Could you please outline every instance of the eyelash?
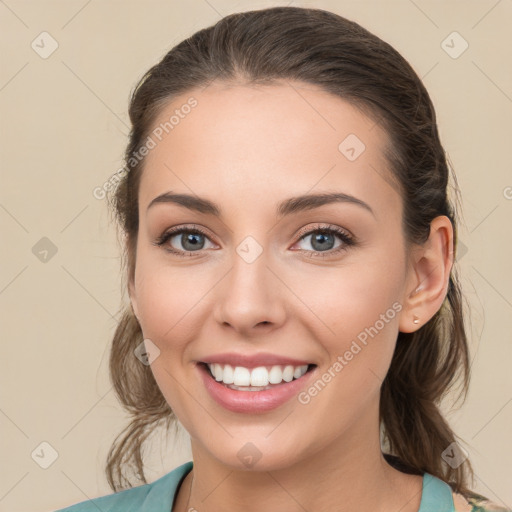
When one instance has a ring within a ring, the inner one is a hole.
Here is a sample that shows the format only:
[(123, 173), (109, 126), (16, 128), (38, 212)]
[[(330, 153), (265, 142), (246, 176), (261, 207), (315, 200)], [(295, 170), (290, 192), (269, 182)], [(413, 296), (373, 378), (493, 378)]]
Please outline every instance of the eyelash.
[[(321, 225), (307, 231), (299, 233), (299, 238), (296, 243), (308, 236), (315, 233), (332, 234), (337, 235), (342, 240), (343, 244), (336, 248), (328, 251), (317, 251), (299, 250), (308, 253), (308, 257), (314, 258), (318, 257), (325, 258), (347, 250), (349, 247), (357, 245), (356, 239), (340, 228), (332, 225)], [(171, 238), (175, 235), (185, 233), (200, 234), (208, 238), (208, 234), (198, 227), (188, 228), (184, 226), (169, 229), (153, 242), (156, 246), (161, 247)], [(177, 250), (171, 247), (165, 247), (164, 250), (180, 257), (191, 257), (201, 251), (185, 251)]]

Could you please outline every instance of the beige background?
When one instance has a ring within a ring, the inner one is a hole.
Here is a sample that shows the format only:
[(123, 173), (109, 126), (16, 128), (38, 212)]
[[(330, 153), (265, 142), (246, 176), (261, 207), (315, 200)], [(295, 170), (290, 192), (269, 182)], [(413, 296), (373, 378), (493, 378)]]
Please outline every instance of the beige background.
[[(512, 507), (512, 371), (512, 280), (511, 271), (512, 174), (510, 164), (512, 101), (512, 73), (510, 62), (512, 7), (511, 0), (467, 1), (402, 0), (398, 1), (238, 2), (228, 0), (152, 1), (0, 1), (2, 62), (0, 81), (2, 187), (0, 199), (2, 246), (0, 273), (0, 297), (2, 341), (0, 405), (1, 452), (0, 459), (0, 511), (47, 511), (110, 492), (102, 467), (109, 446), (126, 418), (114, 396), (107, 375), (108, 349), (121, 301), (118, 247), (105, 202), (94, 198), (92, 189), (103, 184), (122, 164), (122, 154), (128, 131), (127, 105), (129, 93), (138, 78), (174, 45), (186, 36), (232, 12), (277, 5), (319, 6), (357, 21), (396, 47), (411, 63), (425, 83), (436, 106), (442, 139), (457, 174), (462, 193), (465, 225), (461, 226), (461, 254), (459, 259), (465, 293), (472, 306), (470, 321), (473, 379), (468, 399), (461, 409), (448, 415), (451, 423), (464, 442), (476, 470), (475, 489), (498, 502)], [(185, 431), (175, 443), (171, 437), (148, 462), (148, 475), (153, 480), (190, 458), (188, 437)], [(456, 30), (470, 46), (456, 59), (443, 50), (442, 41)], [(58, 42), (58, 49), (45, 60), (30, 47), (34, 39), (40, 53), (42, 32), (46, 31)], [(58, 249), (43, 262), (32, 252), (35, 245), (46, 236)], [(50, 462), (52, 447), (59, 457), (45, 470), (35, 462)]]

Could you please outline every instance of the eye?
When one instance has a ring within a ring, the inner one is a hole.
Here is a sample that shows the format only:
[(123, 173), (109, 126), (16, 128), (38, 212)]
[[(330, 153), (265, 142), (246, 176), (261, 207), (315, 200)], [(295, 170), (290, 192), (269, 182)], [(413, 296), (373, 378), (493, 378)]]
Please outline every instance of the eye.
[[(306, 252), (313, 253), (308, 257), (325, 257), (337, 254), (348, 249), (348, 247), (356, 245), (356, 242), (354, 237), (344, 230), (336, 226), (318, 226), (302, 235), (298, 243), (305, 240), (310, 239), (306, 245), (309, 245), (312, 249), (312, 251), (308, 249), (301, 249)], [(337, 245), (335, 245), (337, 239), (342, 241)]]
[[(192, 228), (182, 227), (177, 227), (167, 231), (153, 243), (158, 246), (165, 246), (164, 249), (179, 256), (192, 256), (194, 252), (199, 252), (205, 248), (205, 240), (210, 240), (204, 231), (197, 227)], [(174, 244), (181, 245), (182, 248), (174, 248)]]
[[(310, 238), (309, 244), (313, 250), (305, 249), (299, 249), (304, 252), (309, 253), (307, 257), (325, 257), (334, 255), (346, 250), (357, 243), (354, 237), (344, 230), (336, 226), (328, 225), (320, 225), (308, 231), (303, 230), (299, 233), (300, 239), (296, 244)], [(209, 239), (207, 233), (198, 227), (182, 227), (172, 228), (168, 230), (154, 241), (154, 245), (163, 247), (167, 251), (182, 257), (192, 256), (196, 253), (200, 253), (205, 247), (205, 241)], [(337, 245), (335, 245), (337, 239), (342, 241)], [(176, 244), (182, 247), (175, 248)]]

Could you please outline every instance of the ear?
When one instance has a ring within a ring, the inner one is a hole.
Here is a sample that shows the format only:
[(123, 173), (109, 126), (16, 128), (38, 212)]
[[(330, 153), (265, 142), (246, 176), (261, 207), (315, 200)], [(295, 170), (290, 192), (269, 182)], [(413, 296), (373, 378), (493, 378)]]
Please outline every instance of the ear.
[(417, 330), (435, 315), (440, 308), (447, 294), (450, 274), (453, 263), (453, 227), (449, 218), (445, 215), (436, 217), (431, 223), (429, 238), (425, 243), (414, 248), (411, 257), (405, 294), (402, 304), (403, 308), (399, 324), (399, 330), (406, 333), (413, 332)]

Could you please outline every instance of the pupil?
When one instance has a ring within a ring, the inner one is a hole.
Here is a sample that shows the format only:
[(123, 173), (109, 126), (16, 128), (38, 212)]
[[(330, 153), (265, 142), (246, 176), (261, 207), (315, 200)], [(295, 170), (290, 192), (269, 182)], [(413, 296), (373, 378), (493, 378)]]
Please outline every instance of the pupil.
[[(182, 243), (185, 250), (190, 250), (191, 247), (191, 249), (198, 248), (198, 243), (199, 245), (201, 244), (197, 241), (197, 237), (201, 237), (203, 235), (199, 234), (189, 234), (187, 235), (182, 235)], [(192, 245), (188, 248), (187, 249), (187, 244), (191, 244)]]
[(312, 245), (315, 250), (319, 250), (314, 246), (319, 242), (320, 242), (319, 249), (325, 249), (326, 247), (326, 239), (331, 239), (331, 243), (329, 244), (327, 240), (328, 249), (332, 248), (333, 246), (333, 236), (329, 234), (324, 233), (320, 233), (313, 237)]

